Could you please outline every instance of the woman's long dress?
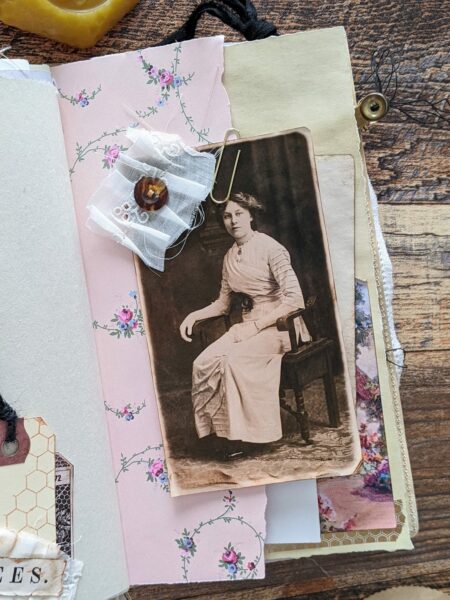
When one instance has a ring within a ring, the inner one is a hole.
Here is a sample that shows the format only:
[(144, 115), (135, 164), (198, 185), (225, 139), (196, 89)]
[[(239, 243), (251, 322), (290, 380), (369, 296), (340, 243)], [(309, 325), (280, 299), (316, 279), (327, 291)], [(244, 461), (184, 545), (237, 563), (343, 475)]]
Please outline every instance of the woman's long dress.
[[(253, 237), (242, 246), (233, 245), (224, 257), (220, 296), (209, 308), (214, 314), (225, 314), (229, 311), (232, 291), (244, 293), (253, 298), (253, 308), (243, 313), (243, 321), (257, 321), (259, 330), (253, 337), (243, 341), (236, 341), (232, 329), (205, 349), (194, 362), (192, 396), (196, 428), (200, 438), (212, 433), (233, 440), (262, 443), (274, 441), (282, 437), (279, 400), (279, 387), (282, 355), (290, 348), (288, 332), (279, 332), (275, 324), (277, 318), (305, 305), (297, 277), (292, 268), (288, 251), (270, 236), (255, 231)], [(303, 340), (310, 339), (303, 321), (299, 320), (298, 327)]]

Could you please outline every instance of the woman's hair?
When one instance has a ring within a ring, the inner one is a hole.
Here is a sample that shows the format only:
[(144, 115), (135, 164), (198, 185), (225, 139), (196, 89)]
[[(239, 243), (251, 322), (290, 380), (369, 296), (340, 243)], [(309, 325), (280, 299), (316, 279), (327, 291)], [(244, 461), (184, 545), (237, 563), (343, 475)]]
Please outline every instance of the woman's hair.
[[(253, 219), (253, 229), (257, 228), (256, 227), (257, 221), (257, 214), (263, 211), (263, 205), (253, 196), (249, 194), (243, 192), (239, 192), (231, 195), (229, 200), (234, 202), (243, 208), (249, 211)], [(223, 216), (227, 206), (228, 202), (226, 202), (217, 206), (217, 215), (219, 223), (223, 228)]]

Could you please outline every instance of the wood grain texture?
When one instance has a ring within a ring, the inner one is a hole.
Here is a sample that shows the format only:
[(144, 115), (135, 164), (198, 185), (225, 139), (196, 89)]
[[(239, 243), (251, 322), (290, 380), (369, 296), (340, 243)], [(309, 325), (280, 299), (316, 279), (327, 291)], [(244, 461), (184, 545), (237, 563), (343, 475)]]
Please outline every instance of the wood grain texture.
[(396, 321), (401, 341), (406, 351), (438, 350), (444, 348), (450, 349), (450, 279), (449, 275), (450, 259), (450, 208), (448, 204), (417, 205), (413, 204), (380, 205), (380, 214), (382, 225), (390, 255), (394, 265), (395, 279), (394, 302), (403, 309), (396, 311)]
[[(394, 314), (399, 336), (407, 351), (401, 389), (407, 437), (418, 503), (420, 531), (414, 541), (416, 550), (410, 552), (353, 554), (269, 563), (265, 581), (158, 586), (135, 588), (127, 596), (132, 600), (172, 600), (184, 598), (238, 600), (267, 600), (286, 598), (307, 598), (313, 600), (360, 600), (379, 590), (399, 585), (428, 585), (450, 593), (450, 423), (449, 280), (450, 248), (448, 179), (449, 169), (449, 133), (437, 128), (426, 128), (404, 120), (398, 112), (392, 111), (383, 122), (370, 129), (364, 136), (368, 170), (381, 204), (381, 218), (393, 263), (395, 283)], [(448, 93), (449, 67), (449, 26), (450, 2), (446, 0), (380, 0), (376, 3), (357, 0), (309, 0), (303, 3), (286, 0), (255, 0), (259, 15), (275, 23), (280, 33), (344, 24), (348, 34), (357, 92), (360, 96), (368, 90), (365, 84), (372, 50), (387, 46), (401, 57), (399, 96), (405, 99), (425, 90), (430, 100)], [(27, 58), (32, 62), (64, 62), (144, 47), (156, 43), (183, 22), (197, 2), (190, 0), (141, 0), (140, 4), (93, 49), (80, 51), (0, 25), (0, 45), (12, 44), (11, 57)], [(243, 38), (207, 16), (198, 27), (198, 36), (225, 33), (227, 40), (239, 40)]]

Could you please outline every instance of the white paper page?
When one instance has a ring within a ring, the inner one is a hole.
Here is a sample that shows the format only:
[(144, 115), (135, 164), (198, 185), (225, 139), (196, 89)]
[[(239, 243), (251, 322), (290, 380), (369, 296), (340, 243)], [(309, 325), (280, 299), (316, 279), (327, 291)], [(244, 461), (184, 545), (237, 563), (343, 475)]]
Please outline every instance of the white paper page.
[(0, 348), (1, 394), (23, 416), (42, 416), (55, 433), (57, 451), (63, 454), (74, 466), (73, 512), (74, 516), (74, 556), (85, 564), (76, 600), (104, 600), (124, 591), (128, 585), (120, 522), (89, 310), (56, 94), (53, 86), (24, 78), (15, 80), (0, 78), (0, 181), (1, 185), (0, 254), (0, 317), (2, 324), (2, 342)]
[(265, 543), (270, 544), (299, 543), (311, 543), (320, 542), (320, 523), (318, 507), (317, 488), (315, 480), (304, 480), (266, 486), (267, 502), (266, 514), (267, 528)]
[(17, 79), (21, 80), (26, 79), (32, 79), (50, 83), (52, 82), (52, 77), (49, 68), (45, 65), (30, 65), (27, 60), (19, 59), (0, 59), (0, 78)]
[(29, 71), (30, 66), (27, 60), (21, 59), (0, 59), (0, 71), (12, 71), (10, 70), (17, 71)]

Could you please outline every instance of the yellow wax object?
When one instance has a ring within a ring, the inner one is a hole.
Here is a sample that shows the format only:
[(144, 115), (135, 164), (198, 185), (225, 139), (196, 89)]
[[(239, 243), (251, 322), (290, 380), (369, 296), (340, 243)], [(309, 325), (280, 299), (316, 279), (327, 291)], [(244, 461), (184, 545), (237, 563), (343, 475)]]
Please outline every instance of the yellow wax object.
[(91, 47), (131, 9), (137, 4), (139, 0), (0, 0), (0, 22), (62, 42), (75, 47), (84, 48)]

